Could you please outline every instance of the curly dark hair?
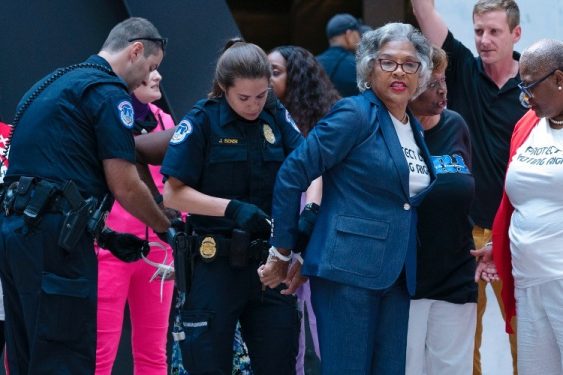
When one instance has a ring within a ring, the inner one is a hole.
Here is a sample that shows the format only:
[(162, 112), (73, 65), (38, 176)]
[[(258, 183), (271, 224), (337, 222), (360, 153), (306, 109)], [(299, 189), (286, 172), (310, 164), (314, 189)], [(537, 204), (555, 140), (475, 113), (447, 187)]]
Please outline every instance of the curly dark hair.
[(302, 47), (294, 46), (280, 46), (273, 49), (270, 53), (275, 52), (279, 52), (286, 61), (287, 77), (285, 98), (282, 102), (296, 122), (302, 133), (306, 136), (316, 123), (319, 120), (327, 113), (335, 102), (340, 99), (340, 95), (335, 88), (322, 67), (311, 53)]

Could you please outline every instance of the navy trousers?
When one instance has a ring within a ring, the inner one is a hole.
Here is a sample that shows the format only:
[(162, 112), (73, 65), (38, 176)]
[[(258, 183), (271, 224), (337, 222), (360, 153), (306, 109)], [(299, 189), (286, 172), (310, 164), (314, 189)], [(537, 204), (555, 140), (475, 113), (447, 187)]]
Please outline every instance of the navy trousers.
[(8, 364), (11, 375), (72, 374), (93, 374), (95, 369), (96, 331), (97, 263), (92, 237), (85, 234), (74, 251), (68, 252), (58, 247), (57, 242), (63, 218), (61, 214), (45, 214), (37, 225), (30, 228), (25, 225), (22, 216), (0, 214), (0, 274), (4, 291), (6, 318), (5, 329)]
[(250, 262), (245, 268), (232, 268), (227, 258), (218, 258), (210, 263), (196, 261), (191, 289), (182, 312), (182, 323), (186, 338), (180, 342), (184, 364), (190, 375), (215, 374), (231, 375), (232, 369), (234, 332), (237, 321), (240, 321), (242, 336), (248, 348), (253, 375), (288, 375), (295, 374), (300, 319), (295, 296), (282, 296), (278, 289), (262, 289), (257, 274), (258, 262)]
[(383, 290), (372, 290), (350, 286), (315, 277), (310, 278), (311, 293), (313, 306), (316, 315), (321, 356), (322, 375), (405, 375), (406, 346), (410, 298), (407, 291), (404, 276), (400, 276), (392, 286)]

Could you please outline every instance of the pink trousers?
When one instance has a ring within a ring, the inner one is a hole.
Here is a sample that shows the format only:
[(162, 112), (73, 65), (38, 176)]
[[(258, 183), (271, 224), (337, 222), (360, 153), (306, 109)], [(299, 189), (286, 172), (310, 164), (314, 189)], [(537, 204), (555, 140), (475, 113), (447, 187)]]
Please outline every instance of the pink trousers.
[[(129, 305), (132, 329), (131, 341), (135, 375), (167, 375), (166, 347), (168, 323), (174, 284), (172, 280), (162, 282), (158, 278), (150, 282), (151, 277), (157, 269), (142, 260), (131, 263), (125, 263), (114, 257), (108, 250), (98, 249), (98, 303), (97, 326), (96, 375), (110, 375), (116, 355), (122, 331), (125, 303)], [(161, 264), (167, 251), (166, 263), (170, 264), (172, 260), (171, 249), (165, 250), (153, 246), (148, 259)]]

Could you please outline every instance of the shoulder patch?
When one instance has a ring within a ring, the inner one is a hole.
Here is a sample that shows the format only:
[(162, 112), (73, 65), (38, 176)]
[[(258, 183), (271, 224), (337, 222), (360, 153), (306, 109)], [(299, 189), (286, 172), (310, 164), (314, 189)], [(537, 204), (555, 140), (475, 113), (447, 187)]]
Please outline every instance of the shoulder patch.
[(294, 129), (299, 132), (301, 132), (300, 131), (295, 122), (291, 116), (288, 110), (284, 108), (286, 121), (291, 124)]
[(126, 128), (131, 129), (133, 128), (134, 122), (134, 110), (132, 105), (131, 102), (127, 100), (123, 100), (117, 105), (117, 109), (119, 117), (122, 123)]
[(193, 126), (189, 120), (183, 119), (178, 125), (170, 141), (170, 144), (175, 145), (179, 144), (185, 141), (192, 132), (193, 130)]

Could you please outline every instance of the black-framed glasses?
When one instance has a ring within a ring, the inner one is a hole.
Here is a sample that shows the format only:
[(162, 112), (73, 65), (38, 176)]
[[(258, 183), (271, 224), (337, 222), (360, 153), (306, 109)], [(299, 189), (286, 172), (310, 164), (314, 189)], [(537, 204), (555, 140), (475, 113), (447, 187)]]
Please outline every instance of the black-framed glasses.
[(527, 85), (524, 85), (524, 82), (520, 82), (518, 85), (519, 88), (522, 92), (528, 99), (533, 98), (533, 94), (531, 91), (531, 89), (548, 78), (558, 70), (561, 70), (557, 68), (556, 68), (543, 77)]
[(408, 61), (403, 63), (399, 63), (393, 60), (389, 59), (378, 59), (380, 66), (383, 71), (390, 72), (394, 72), (400, 66), (405, 73), (410, 74), (417, 73), (421, 66), (421, 62)]
[(160, 43), (162, 50), (164, 51), (168, 42), (168, 38), (145, 37), (144, 37), (135, 37), (137, 38), (132, 38), (127, 41), (130, 42), (131, 42), (143, 40), (151, 41), (156, 43)]

